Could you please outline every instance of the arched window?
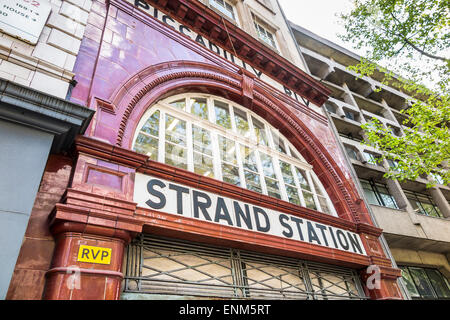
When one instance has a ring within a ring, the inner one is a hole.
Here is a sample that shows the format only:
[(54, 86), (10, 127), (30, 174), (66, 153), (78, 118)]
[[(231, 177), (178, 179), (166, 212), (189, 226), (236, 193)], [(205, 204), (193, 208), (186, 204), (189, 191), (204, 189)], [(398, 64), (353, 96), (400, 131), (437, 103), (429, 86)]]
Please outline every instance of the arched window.
[(336, 216), (336, 212), (323, 187), (310, 166), (280, 132), (266, 121), (254, 113), (235, 103), (219, 97), (202, 94), (184, 94), (171, 97), (160, 101), (146, 111), (137, 127), (132, 148), (137, 152), (148, 155), (150, 159), (168, 164), (261, 193), (305, 207)]

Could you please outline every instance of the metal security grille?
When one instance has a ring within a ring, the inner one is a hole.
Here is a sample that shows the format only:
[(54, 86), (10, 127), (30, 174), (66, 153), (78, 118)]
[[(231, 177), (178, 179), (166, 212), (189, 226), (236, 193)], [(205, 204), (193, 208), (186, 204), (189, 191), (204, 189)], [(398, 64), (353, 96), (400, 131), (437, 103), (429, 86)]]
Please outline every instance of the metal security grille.
[(173, 295), (243, 299), (365, 299), (357, 274), (351, 269), (340, 268), (283, 257), (272, 256), (232, 249), (196, 244), (184, 241), (150, 237), (145, 235), (141, 235), (128, 246), (125, 264), (124, 292), (131, 293), (143, 293), (163, 295)]

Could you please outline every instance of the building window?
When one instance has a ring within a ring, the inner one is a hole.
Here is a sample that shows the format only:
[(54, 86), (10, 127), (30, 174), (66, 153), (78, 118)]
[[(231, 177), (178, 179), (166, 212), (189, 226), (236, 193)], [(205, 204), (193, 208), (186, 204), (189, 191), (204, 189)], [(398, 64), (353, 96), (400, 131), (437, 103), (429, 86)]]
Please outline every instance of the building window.
[(359, 161), (360, 160), (358, 154), (357, 150), (353, 147), (348, 145), (344, 145), (345, 149), (347, 154), (351, 159)]
[(358, 117), (357, 113), (354, 112), (346, 109), (343, 109), (345, 117), (350, 120), (357, 121), (358, 121)]
[(303, 158), (277, 130), (255, 114), (225, 99), (198, 94), (188, 94), (159, 101), (155, 106), (148, 110), (140, 122), (134, 139), (133, 150), (148, 155), (152, 160), (161, 162), (235, 185), (279, 199), (336, 216), (335, 210), (321, 183)]
[(402, 273), (402, 277), (407, 287), (409, 293), (413, 299), (450, 299), (450, 287), (448, 279), (440, 273), (437, 269), (406, 266), (400, 266)]
[(234, 21), (236, 21), (234, 9), (233, 5), (226, 1), (222, 0), (210, 0), (210, 5), (214, 8), (216, 9), (227, 17), (233, 20)]
[(415, 192), (406, 190), (404, 192), (409, 201), (416, 212), (422, 215), (430, 216), (432, 217), (443, 218), (443, 216), (439, 209), (435, 204), (431, 197), (428, 195)]
[(270, 46), (275, 49), (277, 49), (276, 41), (275, 40), (275, 36), (273, 32), (270, 32), (263, 22), (252, 13), (253, 20), (256, 31), (259, 38), (261, 40)]
[(389, 192), (385, 184), (377, 183), (372, 180), (366, 180), (360, 179), (361, 184), (365, 195), (370, 204), (383, 206), (395, 209), (398, 209), (398, 206), (393, 196)]
[(375, 154), (370, 152), (364, 151), (363, 150), (363, 154), (366, 162), (370, 164), (378, 166), (379, 165), (378, 161), (379, 162), (380, 155)]
[(134, 300), (133, 293), (142, 294), (188, 296), (199, 297), (210, 297), (240, 299), (317, 299), (321, 300), (346, 299), (365, 299), (357, 272), (351, 269), (309, 262), (286, 257), (273, 256), (241, 250), (199, 244), (180, 240), (159, 238), (141, 234), (127, 247), (123, 297), (130, 295)]

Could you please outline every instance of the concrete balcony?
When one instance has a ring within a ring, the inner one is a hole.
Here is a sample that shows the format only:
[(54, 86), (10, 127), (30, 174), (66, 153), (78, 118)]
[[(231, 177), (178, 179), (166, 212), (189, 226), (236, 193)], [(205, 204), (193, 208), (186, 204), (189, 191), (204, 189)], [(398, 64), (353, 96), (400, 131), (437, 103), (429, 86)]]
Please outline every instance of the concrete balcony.
[(401, 210), (393, 209), (375, 205), (370, 205), (375, 216), (380, 228), (382, 228), (387, 241), (391, 247), (408, 249), (413, 250), (423, 250), (441, 253), (445, 253), (450, 251), (450, 220), (426, 216)]

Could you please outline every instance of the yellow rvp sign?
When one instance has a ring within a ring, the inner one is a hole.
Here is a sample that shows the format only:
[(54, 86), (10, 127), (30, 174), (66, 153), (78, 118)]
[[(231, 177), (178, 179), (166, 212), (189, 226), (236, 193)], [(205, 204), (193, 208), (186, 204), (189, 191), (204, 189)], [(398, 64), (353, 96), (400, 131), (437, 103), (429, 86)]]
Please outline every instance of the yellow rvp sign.
[(111, 262), (111, 257), (112, 249), (110, 248), (97, 247), (84, 245), (80, 245), (78, 253), (78, 257), (77, 261), (84, 262), (103, 264), (105, 264), (109, 265)]

